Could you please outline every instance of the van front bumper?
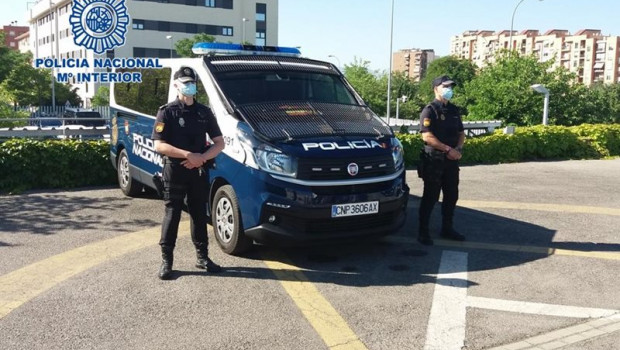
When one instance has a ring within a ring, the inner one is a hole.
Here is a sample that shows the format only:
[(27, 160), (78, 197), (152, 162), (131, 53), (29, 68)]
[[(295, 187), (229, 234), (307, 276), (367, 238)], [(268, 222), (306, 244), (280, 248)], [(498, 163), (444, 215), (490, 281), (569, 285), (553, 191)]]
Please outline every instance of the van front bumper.
[[(311, 189), (305, 188), (287, 189), (285, 196), (271, 193), (263, 204), (258, 225), (244, 230), (247, 236), (261, 243), (279, 243), (284, 244), (319, 243), (336, 239), (347, 239), (357, 237), (386, 235), (394, 233), (405, 224), (406, 216), (406, 211), (409, 194), (409, 189), (403, 176), (390, 181), (374, 184), (349, 188), (319, 188)], [(371, 202), (376, 200), (379, 204), (379, 213), (342, 217), (332, 217), (332, 205), (351, 203)]]

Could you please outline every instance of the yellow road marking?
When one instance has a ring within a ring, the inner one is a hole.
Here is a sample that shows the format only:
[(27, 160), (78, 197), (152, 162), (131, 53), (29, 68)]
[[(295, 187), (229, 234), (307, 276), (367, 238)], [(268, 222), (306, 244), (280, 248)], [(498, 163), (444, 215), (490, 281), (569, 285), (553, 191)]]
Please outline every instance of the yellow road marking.
[[(156, 244), (161, 229), (158, 227), (122, 235), (102, 241), (92, 243), (42, 260), (9, 273), (0, 277), (0, 319), (7, 315), (13, 310), (60, 283), (99, 264), (137, 250)], [(183, 236), (182, 232), (189, 232), (189, 222), (182, 222), (179, 227), (179, 236)]]
[(578, 213), (587, 214), (598, 214), (605, 215), (620, 216), (620, 209), (616, 208), (589, 206), (568, 205), (558, 204), (532, 203), (507, 202), (491, 201), (459, 200), (457, 204), (458, 206), (470, 208), (485, 208), (506, 209), (529, 210), (537, 211), (558, 212)]
[(273, 272), (280, 281), (280, 283), (312, 326), (330, 349), (339, 350), (359, 350), (367, 349), (357, 336), (329, 302), (320, 293), (314, 284), (312, 284), (299, 268), (293, 265), (285, 258), (274, 252), (266, 253), (263, 258), (266, 264)]
[[(460, 242), (438, 239), (434, 241), (437, 246), (488, 250), (503, 251), (518, 252), (533, 253), (545, 255), (554, 255), (573, 256), (593, 258), (612, 260), (620, 260), (620, 253), (616, 252), (598, 251), (585, 251), (560, 249), (545, 247), (533, 246), (513, 245), (489, 243), (475, 242)], [(385, 240), (397, 243), (404, 243), (415, 244), (417, 241), (412, 237), (392, 236), (390, 237), (386, 237)]]

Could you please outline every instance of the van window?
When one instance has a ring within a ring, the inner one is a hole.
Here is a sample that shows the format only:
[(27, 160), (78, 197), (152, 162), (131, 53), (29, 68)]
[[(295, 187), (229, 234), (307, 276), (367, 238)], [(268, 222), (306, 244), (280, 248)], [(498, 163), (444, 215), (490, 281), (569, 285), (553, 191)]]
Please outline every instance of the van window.
[(216, 75), (224, 93), (237, 105), (256, 103), (302, 101), (358, 105), (357, 101), (338, 75), (295, 71), (266, 71), (244, 72), (235, 71), (231, 72), (221, 72)]
[(124, 70), (128, 72), (136, 72), (141, 71), (142, 75), (142, 83), (115, 83), (114, 95), (117, 104), (138, 112), (150, 115), (156, 115), (159, 107), (169, 102), (168, 99), (168, 89), (170, 85), (171, 73), (171, 68), (164, 68), (160, 69)]

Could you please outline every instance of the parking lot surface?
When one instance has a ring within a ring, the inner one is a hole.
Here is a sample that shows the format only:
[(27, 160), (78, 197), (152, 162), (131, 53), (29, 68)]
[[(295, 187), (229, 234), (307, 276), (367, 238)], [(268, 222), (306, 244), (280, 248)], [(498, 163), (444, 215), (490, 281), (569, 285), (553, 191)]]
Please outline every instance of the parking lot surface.
[[(620, 280), (616, 277), (620, 267), (620, 187), (616, 178), (620, 171), (620, 159), (608, 160), (547, 162), (461, 167), (460, 201), (455, 216), (456, 228), (468, 237), (464, 243), (436, 239), (433, 248), (417, 244), (417, 211), (422, 184), (413, 171), (407, 172), (411, 193), (406, 227), (385, 238), (311, 247), (282, 248), (259, 245), (241, 258), (222, 254), (211, 234), (210, 255), (227, 270), (215, 276), (193, 267), (195, 258), (186, 220), (182, 222), (176, 250), (173, 281), (161, 281), (156, 277), (160, 259), (157, 243), (164, 205), (154, 197), (126, 198), (117, 188), (95, 188), (70, 191), (38, 191), (0, 198), (0, 349), (610, 349), (620, 343)], [(434, 211), (431, 230), (436, 236), (440, 222), (440, 205)]]

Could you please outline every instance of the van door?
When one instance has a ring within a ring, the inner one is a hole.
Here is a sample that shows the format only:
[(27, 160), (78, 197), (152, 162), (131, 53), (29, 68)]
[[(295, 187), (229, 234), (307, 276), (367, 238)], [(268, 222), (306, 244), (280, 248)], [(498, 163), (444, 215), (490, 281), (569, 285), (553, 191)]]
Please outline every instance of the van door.
[(168, 68), (160, 69), (142, 69), (142, 83), (115, 83), (114, 92), (116, 103), (119, 107), (115, 114), (118, 131), (119, 144), (124, 144), (130, 161), (130, 171), (133, 178), (146, 185), (152, 187), (152, 175), (163, 168), (163, 158), (159, 153), (155, 152), (154, 143), (151, 136), (158, 108), (168, 103), (169, 89), (171, 85), (172, 70)]

